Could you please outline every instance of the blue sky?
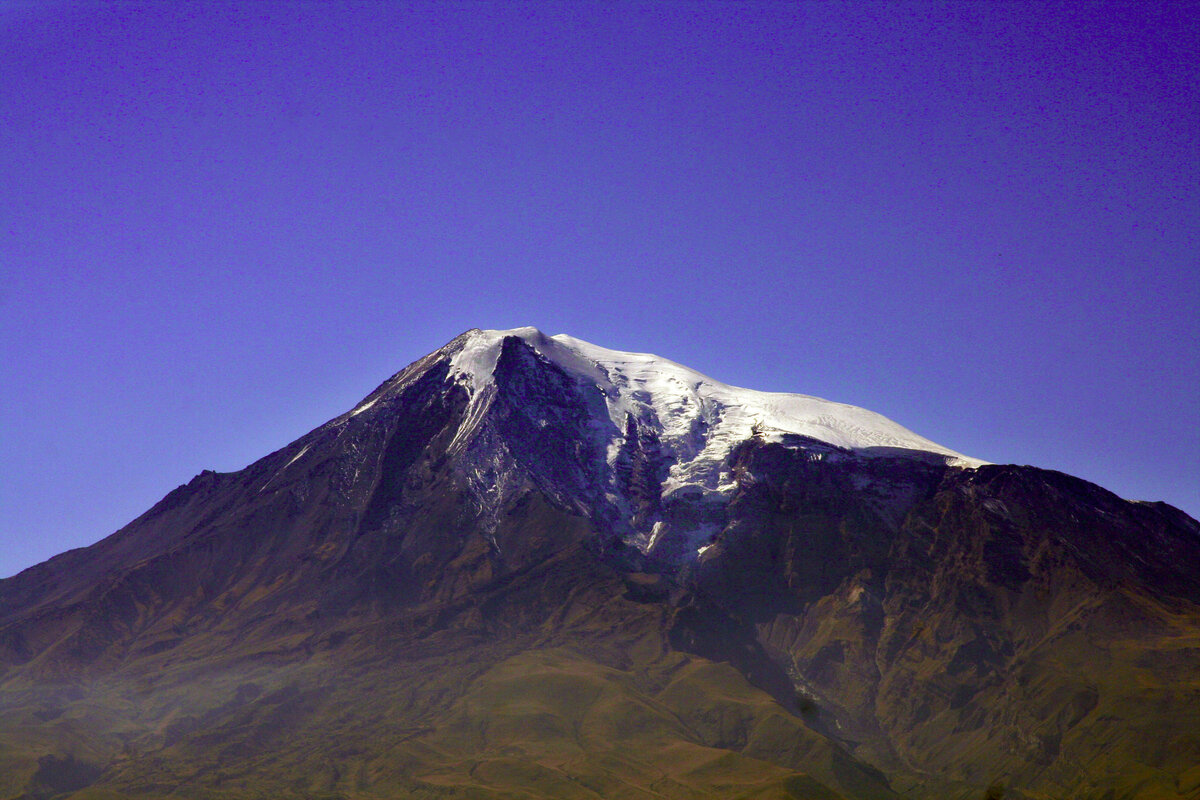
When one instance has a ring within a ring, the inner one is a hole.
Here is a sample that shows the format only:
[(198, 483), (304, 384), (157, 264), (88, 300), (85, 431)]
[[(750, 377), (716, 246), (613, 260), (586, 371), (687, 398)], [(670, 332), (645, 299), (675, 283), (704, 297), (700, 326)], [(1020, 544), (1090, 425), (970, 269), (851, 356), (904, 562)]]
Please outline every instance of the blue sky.
[(1188, 3), (389, 3), (0, 3), (0, 413), (0, 576), (108, 535), (202, 469), (237, 470), (350, 407), (388, 375), (470, 327), (534, 326), (619, 349), (655, 352), (738, 386), (812, 394), (873, 409), (948, 447), (991, 461), (1033, 464), (1082, 476), (1129, 498), (1164, 500), (1200, 515), (1200, 114), (1200, 10)]

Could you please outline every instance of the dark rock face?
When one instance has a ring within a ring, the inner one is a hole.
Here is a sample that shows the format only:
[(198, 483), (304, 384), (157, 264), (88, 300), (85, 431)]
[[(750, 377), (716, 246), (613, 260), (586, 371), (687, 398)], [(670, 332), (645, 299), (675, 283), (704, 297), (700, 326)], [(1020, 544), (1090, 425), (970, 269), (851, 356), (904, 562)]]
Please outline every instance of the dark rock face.
[[(0, 797), (713, 797), (1196, 797), (1200, 772), (1200, 525), (1166, 504), (1130, 503), (1069, 475), (1016, 466), (950, 467), (942, 459), (847, 451), (806, 437), (750, 438), (733, 449), (725, 466), (735, 484), (721, 503), (661, 493), (668, 469), (652, 419), (629, 418), (613, 461), (593, 433), (608, 421), (603, 395), (514, 336), (503, 341), (486, 396), (473, 396), (450, 372), (462, 337), (392, 377), (355, 409), (235, 474), (204, 472), (108, 539), (0, 581)], [(699, 558), (684, 558), (689, 525), (716, 532)], [(627, 543), (657, 527), (668, 546), (650, 556)]]

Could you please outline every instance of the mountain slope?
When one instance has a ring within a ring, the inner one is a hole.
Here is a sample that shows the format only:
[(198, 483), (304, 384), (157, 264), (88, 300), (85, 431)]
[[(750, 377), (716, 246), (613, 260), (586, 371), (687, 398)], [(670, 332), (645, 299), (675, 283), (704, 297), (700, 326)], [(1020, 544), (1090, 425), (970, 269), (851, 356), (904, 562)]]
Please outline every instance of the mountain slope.
[(1200, 525), (1168, 505), (1129, 503), (1083, 481), (1034, 468), (986, 464), (941, 447), (871, 412), (814, 398), (736, 390), (665, 360), (522, 330), (468, 332), (396, 374), (351, 410), (238, 473), (202, 473), (110, 538), (0, 581), (0, 797), (914, 797), (1192, 797), (1200, 786)]

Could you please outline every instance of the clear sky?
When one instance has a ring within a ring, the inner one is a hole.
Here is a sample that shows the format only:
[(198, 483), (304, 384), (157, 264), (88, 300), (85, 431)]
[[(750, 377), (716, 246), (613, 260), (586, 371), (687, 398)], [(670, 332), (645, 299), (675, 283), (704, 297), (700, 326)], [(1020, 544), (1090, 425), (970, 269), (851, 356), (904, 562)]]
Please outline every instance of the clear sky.
[(871, 408), (944, 445), (979, 458), (1062, 469), (1135, 499), (1164, 499), (1200, 517), (1200, 7), (1195, 3), (429, 3), (0, 3), (0, 576), (108, 535), (202, 469), (237, 470), (349, 408), (390, 374), (468, 328), (538, 327), (618, 349), (654, 352), (738, 386), (811, 394)]

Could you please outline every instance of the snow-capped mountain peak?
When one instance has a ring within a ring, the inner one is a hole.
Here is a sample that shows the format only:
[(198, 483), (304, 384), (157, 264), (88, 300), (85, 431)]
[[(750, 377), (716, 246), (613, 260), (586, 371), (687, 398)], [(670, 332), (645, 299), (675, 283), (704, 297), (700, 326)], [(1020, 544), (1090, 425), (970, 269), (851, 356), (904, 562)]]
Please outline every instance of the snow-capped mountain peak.
[[(735, 448), (750, 440), (804, 450), (811, 459), (832, 460), (886, 456), (972, 468), (986, 463), (941, 446), (876, 413), (861, 408), (806, 395), (764, 392), (731, 386), (657, 355), (610, 350), (563, 334), (548, 336), (533, 327), (504, 330), (472, 330), (441, 351), (449, 358), (448, 379), (466, 389), (470, 399), (447, 450), (460, 459), (464, 475), (483, 508), (495, 512), (528, 477), (567, 504), (590, 495), (587, 514), (602, 519), (643, 552), (658, 552), (673, 560), (692, 558), (713, 539), (740, 479), (731, 464)], [(498, 469), (497, 447), (508, 448), (529, 471)]]
[[(731, 386), (657, 355), (610, 350), (564, 334), (547, 336), (533, 326), (508, 330), (479, 330), (470, 332), (462, 349), (451, 360), (451, 374), (479, 395), (490, 385), (504, 339), (516, 337), (584, 385), (593, 385), (604, 395), (609, 417), (618, 435), (624, 434), (629, 417), (653, 426), (663, 442), (672, 444), (682, 457), (689, 449), (693, 459), (703, 453), (706, 461), (721, 460), (733, 445), (756, 435), (778, 441), (790, 434), (817, 440), (836, 447), (868, 454), (885, 451), (892, 456), (906, 451), (943, 456), (954, 466), (976, 467), (986, 463), (941, 446), (874, 412), (861, 408), (801, 394), (765, 392)], [(700, 441), (691, 441), (698, 426), (707, 429)]]

